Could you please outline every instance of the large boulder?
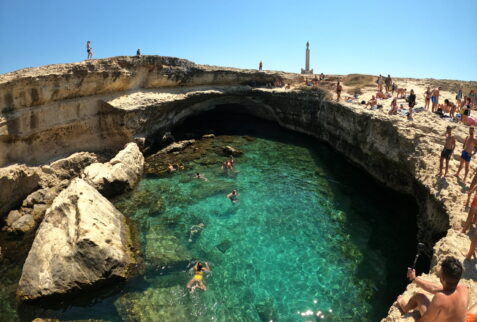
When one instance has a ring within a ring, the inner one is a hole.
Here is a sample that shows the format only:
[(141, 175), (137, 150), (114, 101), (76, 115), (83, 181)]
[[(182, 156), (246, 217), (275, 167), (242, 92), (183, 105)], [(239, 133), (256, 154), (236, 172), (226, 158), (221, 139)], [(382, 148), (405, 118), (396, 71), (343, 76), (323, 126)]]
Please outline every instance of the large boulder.
[(40, 187), (40, 177), (36, 171), (23, 165), (13, 165), (5, 168), (0, 168), (0, 217), (6, 216), (10, 210), (20, 206), (25, 197)]
[(144, 158), (136, 143), (130, 143), (112, 159), (106, 163), (94, 163), (85, 168), (83, 175), (84, 180), (100, 191), (105, 196), (109, 198), (122, 193), (126, 190), (131, 189), (138, 183), (143, 172)]
[(70, 185), (57, 196), (48, 210), (36, 234), (34, 242), (23, 267), (22, 275), (18, 286), (17, 293), (21, 300), (30, 300), (75, 293), (98, 285), (107, 282), (126, 278), (135, 262), (130, 232), (124, 216), (105, 198), (96, 190), (83, 180), (77, 178), (72, 181)]

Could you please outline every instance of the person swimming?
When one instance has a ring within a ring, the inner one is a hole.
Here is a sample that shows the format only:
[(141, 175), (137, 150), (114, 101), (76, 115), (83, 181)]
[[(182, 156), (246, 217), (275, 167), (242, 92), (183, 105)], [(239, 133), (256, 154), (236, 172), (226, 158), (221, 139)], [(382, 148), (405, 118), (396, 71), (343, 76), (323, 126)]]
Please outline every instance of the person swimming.
[(232, 203), (235, 203), (239, 201), (238, 197), (237, 199), (238, 193), (236, 189), (233, 189), (235, 190), (231, 190), (233, 191), (227, 195), (227, 199), (228, 198), (230, 199)]
[(198, 179), (206, 181), (207, 181), (209, 180), (205, 177), (206, 176), (197, 172), (195, 178)]
[(192, 226), (190, 231), (189, 240), (187, 241), (192, 242), (193, 240), (193, 238), (195, 234), (197, 234), (202, 231), (205, 225), (202, 223), (198, 223), (200, 224), (194, 225)]
[(207, 290), (207, 289), (203, 281), (203, 276), (204, 272), (210, 271), (210, 269), (208, 263), (209, 262), (205, 262), (205, 268), (199, 260), (194, 267), (194, 275), (192, 279), (188, 282), (187, 287), (187, 288), (194, 290), (193, 285), (196, 284), (201, 289), (205, 291)]

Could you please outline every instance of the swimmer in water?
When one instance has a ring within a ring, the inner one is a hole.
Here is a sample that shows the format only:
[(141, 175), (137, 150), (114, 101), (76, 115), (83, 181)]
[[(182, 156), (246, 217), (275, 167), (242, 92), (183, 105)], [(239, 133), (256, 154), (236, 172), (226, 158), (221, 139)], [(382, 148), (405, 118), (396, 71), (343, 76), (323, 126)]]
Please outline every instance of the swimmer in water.
[(201, 232), (205, 225), (202, 223), (198, 223), (200, 224), (194, 225), (192, 226), (190, 231), (189, 242), (192, 242), (193, 240), (194, 235), (200, 232)]
[[(204, 272), (210, 271), (210, 269), (208, 264), (209, 263), (205, 262), (205, 268), (199, 260), (194, 267), (194, 277), (188, 282), (187, 287), (187, 288), (191, 289), (195, 283), (198, 287), (203, 290), (206, 291), (207, 289), (203, 281), (203, 276)], [(192, 289), (192, 293), (193, 291), (195, 289)]]
[(208, 180), (203, 174), (197, 173), (196, 174), (195, 178), (198, 179), (206, 181), (208, 181)]
[(233, 189), (235, 190), (231, 190), (233, 191), (227, 195), (227, 199), (228, 198), (230, 199), (232, 203), (235, 203), (239, 201), (238, 197), (237, 199), (238, 194), (237, 190)]

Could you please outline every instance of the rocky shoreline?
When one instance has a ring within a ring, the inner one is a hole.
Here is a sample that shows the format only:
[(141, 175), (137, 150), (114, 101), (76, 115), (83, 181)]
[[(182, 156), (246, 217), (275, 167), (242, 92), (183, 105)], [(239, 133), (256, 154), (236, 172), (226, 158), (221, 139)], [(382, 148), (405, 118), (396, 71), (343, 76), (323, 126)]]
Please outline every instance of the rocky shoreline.
[[(431, 272), (425, 277), (435, 281), (437, 264), (449, 254), (463, 260), (461, 251), (469, 248), (470, 238), (454, 231), (461, 227), (466, 217), (464, 206), (466, 196), (464, 187), (452, 177), (436, 179), (444, 129), (449, 123), (426, 112), (417, 113), (411, 122), (400, 116), (389, 116), (381, 111), (370, 111), (357, 104), (331, 102), (326, 91), (318, 90), (257, 88), (279, 80), (290, 85), (300, 81), (301, 75), (251, 71), (196, 65), (188, 61), (166, 57), (146, 56), (141, 58), (121, 57), (70, 64), (28, 69), (0, 76), (0, 165), (9, 167), (0, 168), (0, 217), (7, 218), (6, 231), (31, 234), (39, 223), (38, 238), (54, 218), (59, 205), (55, 198), (69, 198), (64, 191), (75, 191), (75, 185), (91, 190), (92, 198), (107, 203), (95, 188), (110, 197), (132, 187), (139, 180), (144, 162), (140, 149), (146, 153), (155, 146), (163, 135), (186, 118), (216, 108), (235, 110), (279, 123), (283, 127), (312, 136), (327, 143), (363, 168), (380, 181), (396, 190), (408, 193), (415, 197), (420, 207), (418, 222), (421, 240), (432, 246), (436, 239), (446, 235), (434, 245)], [(477, 301), (477, 274), (474, 261), (465, 261), (466, 273), (463, 280), (471, 289), (471, 302)], [(109, 162), (99, 164), (96, 152), (117, 152), (130, 142), (134, 142)], [(410, 315), (403, 316), (394, 305), (385, 321), (413, 320)], [(26, 292), (25, 282), (20, 282), (19, 295), (28, 299), (46, 295), (43, 291)], [(460, 145), (465, 138), (467, 127), (458, 124), (455, 133)], [(411, 296), (416, 289), (412, 285), (405, 291), (405, 297)], [(134, 263), (133, 256), (123, 255), (125, 264)], [(456, 156), (451, 161), (450, 174), (456, 169)], [(68, 154), (87, 150), (65, 160), (60, 159)], [(88, 252), (79, 247), (79, 255), (88, 257)], [(117, 220), (119, 232), (125, 230), (121, 220)], [(118, 241), (119, 248), (128, 249), (124, 241)], [(81, 218), (81, 212), (73, 212), (69, 216)], [(87, 281), (94, 283), (99, 278), (88, 277)], [(125, 272), (110, 275), (126, 277)], [(118, 216), (114, 210), (109, 209), (113, 217)], [(103, 273), (112, 271), (104, 266)], [(81, 284), (82, 278), (72, 278)], [(74, 203), (66, 208), (75, 208)]]

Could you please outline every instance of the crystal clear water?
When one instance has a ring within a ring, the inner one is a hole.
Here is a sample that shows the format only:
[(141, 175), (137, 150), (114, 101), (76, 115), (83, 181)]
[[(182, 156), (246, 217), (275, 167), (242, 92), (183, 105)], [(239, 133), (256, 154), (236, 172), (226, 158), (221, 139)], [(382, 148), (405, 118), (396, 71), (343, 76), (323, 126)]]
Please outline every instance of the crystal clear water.
[[(149, 158), (146, 168), (150, 174), (145, 176), (135, 191), (117, 199), (114, 204), (136, 224), (144, 257), (144, 273), (109, 293), (79, 299), (61, 309), (22, 309), (30, 315), (74, 319), (92, 318), (123, 321), (315, 321), (373, 321), (384, 317), (394, 298), (406, 287), (405, 268), (414, 256), (416, 230), (415, 223), (416, 206), (410, 198), (393, 192), (376, 183), (367, 175), (326, 146), (303, 136), (280, 130), (270, 124), (259, 122), (248, 128), (238, 118), (227, 126), (215, 124), (218, 132), (257, 135), (256, 139), (239, 135), (218, 136), (214, 139), (202, 140), (179, 155)], [(196, 289), (192, 294), (185, 286), (192, 274), (189, 269), (195, 260), (208, 261), (212, 271), (204, 275), (208, 291)], [(235, 170), (227, 173), (219, 167), (226, 158), (221, 151), (226, 144), (244, 151), (244, 155), (235, 159)], [(163, 171), (168, 162), (182, 162), (186, 168), (170, 174)], [(225, 197), (233, 188), (239, 191), (239, 201), (234, 204)], [(203, 228), (191, 237), (191, 227), (203, 223)], [(222, 120), (221, 116), (209, 115), (205, 123), (209, 126), (214, 119)], [(196, 172), (204, 173), (208, 181), (193, 178)], [(199, 118), (193, 126), (200, 129), (204, 119)]]

